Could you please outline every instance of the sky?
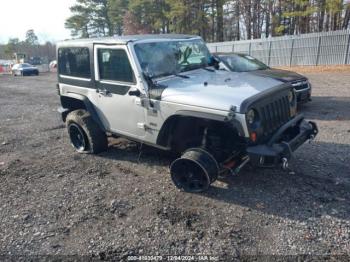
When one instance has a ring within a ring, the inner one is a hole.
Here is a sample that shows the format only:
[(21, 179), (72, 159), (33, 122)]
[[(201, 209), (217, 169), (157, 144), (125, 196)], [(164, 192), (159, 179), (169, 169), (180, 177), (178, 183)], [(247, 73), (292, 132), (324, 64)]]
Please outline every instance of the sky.
[(0, 0), (0, 43), (7, 43), (9, 38), (19, 38), (20, 40), (24, 40), (26, 31), (30, 29), (34, 29), (34, 31), (38, 37), (41, 43), (48, 41), (56, 41), (65, 39), (70, 37), (70, 31), (64, 28), (64, 21), (71, 15), (69, 7), (75, 4), (75, 0)]

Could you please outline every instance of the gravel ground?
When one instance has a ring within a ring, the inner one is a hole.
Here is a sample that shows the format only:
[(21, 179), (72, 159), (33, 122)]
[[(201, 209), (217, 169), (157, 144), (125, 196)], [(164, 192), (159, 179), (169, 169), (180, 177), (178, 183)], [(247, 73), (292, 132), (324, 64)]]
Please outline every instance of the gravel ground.
[(312, 73), (307, 74), (313, 84), (314, 97), (312, 102), (301, 107), (301, 111), (309, 118), (317, 122), (320, 132), (314, 143), (303, 145), (296, 153), (291, 166), (292, 172), (271, 169), (253, 170), (248, 167), (235, 177), (221, 177), (208, 192), (201, 194), (180, 193), (173, 185), (167, 169), (172, 158), (163, 152), (144, 146), (140, 156), (137, 144), (123, 140), (110, 139), (110, 150), (99, 155), (84, 155), (75, 153), (69, 143), (66, 131), (56, 111), (59, 101), (55, 88), (56, 75), (45, 74), (35, 77), (22, 77), (0, 76), (0, 255), (36, 255), (77, 255), (100, 259), (126, 260), (128, 255), (192, 255), (199, 254), (212, 255), (221, 260), (264, 255), (346, 255), (350, 256), (350, 72)]

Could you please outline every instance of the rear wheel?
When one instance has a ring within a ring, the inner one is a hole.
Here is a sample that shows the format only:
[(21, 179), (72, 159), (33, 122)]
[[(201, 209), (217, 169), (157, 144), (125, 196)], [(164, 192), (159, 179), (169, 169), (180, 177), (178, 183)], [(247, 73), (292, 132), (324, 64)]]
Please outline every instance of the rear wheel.
[(95, 122), (87, 111), (81, 109), (72, 112), (68, 114), (66, 121), (69, 137), (72, 145), (78, 153), (92, 153), (96, 154), (107, 150), (108, 146), (107, 136), (106, 135)]
[(72, 144), (75, 149), (79, 152), (83, 152), (87, 150), (88, 146), (88, 141), (85, 133), (82, 128), (78, 125), (75, 123), (73, 122), (69, 124), (68, 129), (69, 136)]

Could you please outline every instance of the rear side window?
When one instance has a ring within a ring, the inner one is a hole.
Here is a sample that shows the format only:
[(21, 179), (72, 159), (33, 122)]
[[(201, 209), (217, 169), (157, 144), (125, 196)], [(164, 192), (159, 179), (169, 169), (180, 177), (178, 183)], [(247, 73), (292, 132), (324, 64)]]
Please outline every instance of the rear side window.
[(134, 76), (127, 54), (125, 50), (119, 49), (98, 49), (98, 62), (100, 78), (102, 80), (106, 80), (126, 82), (131, 83), (135, 82)]
[(58, 51), (58, 66), (59, 74), (68, 76), (84, 78), (91, 78), (90, 66), (89, 49), (85, 48), (74, 47), (72, 48), (60, 48)]

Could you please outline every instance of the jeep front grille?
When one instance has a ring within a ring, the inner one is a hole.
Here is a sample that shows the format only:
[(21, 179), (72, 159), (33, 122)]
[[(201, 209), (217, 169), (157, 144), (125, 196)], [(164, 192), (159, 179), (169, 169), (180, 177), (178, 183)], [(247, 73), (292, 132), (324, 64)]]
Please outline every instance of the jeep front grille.
[(264, 132), (264, 136), (266, 136), (272, 133), (281, 126), (290, 120), (290, 104), (288, 100), (288, 95), (284, 95), (274, 100), (273, 101), (263, 105), (258, 109), (260, 114), (262, 127)]

